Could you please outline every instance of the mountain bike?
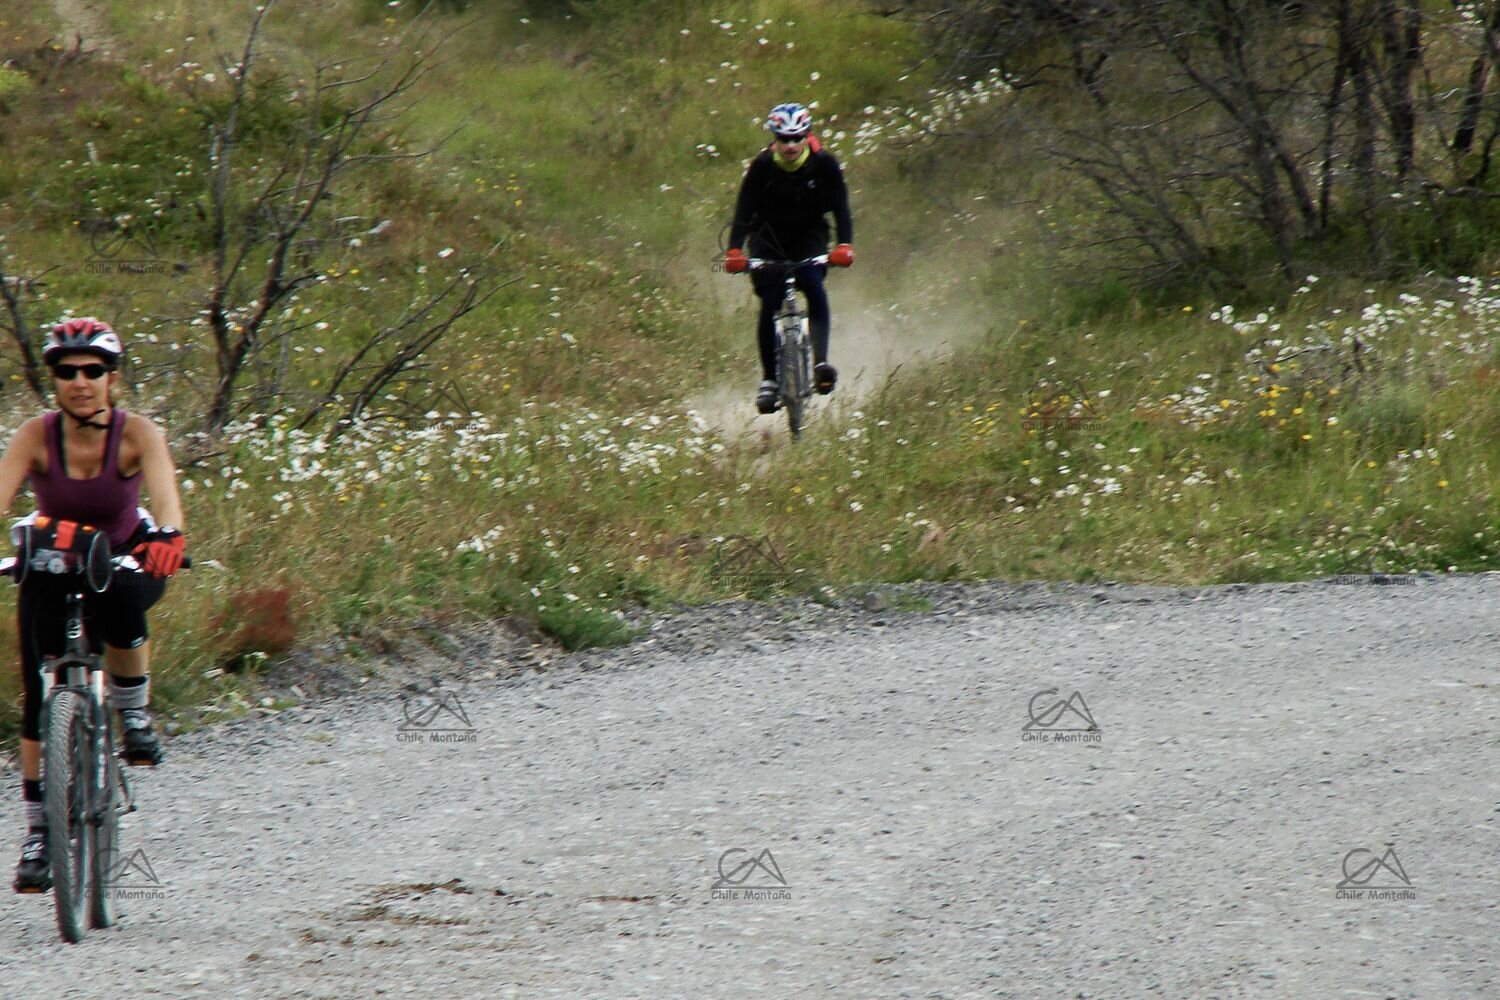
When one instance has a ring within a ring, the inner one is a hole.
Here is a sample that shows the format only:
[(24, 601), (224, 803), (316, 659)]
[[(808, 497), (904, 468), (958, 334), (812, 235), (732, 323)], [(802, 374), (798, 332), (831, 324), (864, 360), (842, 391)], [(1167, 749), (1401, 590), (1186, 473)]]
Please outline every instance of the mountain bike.
[(778, 408), (785, 410), (791, 435), (795, 440), (801, 436), (807, 402), (813, 393), (812, 370), (812, 349), (808, 319), (796, 294), (795, 279), (796, 271), (803, 266), (826, 264), (829, 255), (823, 254), (800, 260), (776, 260), (750, 257), (747, 264), (751, 270), (773, 269), (784, 276), (784, 298), (774, 320), (777, 340), (777, 376)]
[(37, 523), (17, 525), (18, 555), (0, 561), (0, 570), (21, 583), (31, 572), (64, 576), (68, 581), (63, 598), (65, 646), (61, 654), (44, 658), (41, 665), (43, 689), (43, 768), (48, 837), (57, 925), (63, 940), (75, 943), (83, 939), (85, 918), (90, 928), (109, 928), (118, 918), (108, 882), (118, 854), (119, 816), (136, 808), (117, 750), (113, 718), (105, 693), (105, 666), (86, 633), (84, 619), (85, 590), (102, 594), (117, 571), (139, 571), (139, 562), (131, 555), (112, 556), (105, 533), (55, 519), (43, 530)]

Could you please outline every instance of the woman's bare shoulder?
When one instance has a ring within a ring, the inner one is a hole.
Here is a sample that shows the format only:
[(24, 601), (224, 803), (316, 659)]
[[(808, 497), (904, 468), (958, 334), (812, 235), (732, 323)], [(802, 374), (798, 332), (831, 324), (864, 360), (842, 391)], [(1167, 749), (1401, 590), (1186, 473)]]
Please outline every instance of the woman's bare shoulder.
[(125, 416), (125, 422), (124, 429), (126, 434), (130, 436), (144, 435), (155, 438), (159, 438), (164, 436), (160, 427), (151, 419), (143, 415), (126, 411)]
[(17, 442), (30, 441), (43, 441), (47, 414), (40, 414), (24, 421), (17, 429), (12, 440)]

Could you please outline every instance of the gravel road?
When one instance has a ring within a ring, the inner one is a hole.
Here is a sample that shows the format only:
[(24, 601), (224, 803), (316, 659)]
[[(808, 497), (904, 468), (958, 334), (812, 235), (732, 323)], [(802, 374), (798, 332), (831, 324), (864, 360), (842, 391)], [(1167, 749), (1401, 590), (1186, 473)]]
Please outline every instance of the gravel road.
[[(917, 586), (842, 603), (724, 604), (654, 620), (644, 638), (620, 650), (555, 659), (540, 670), (476, 664), (489, 678), (413, 694), (389, 685), (175, 738), (167, 765), (136, 780), (142, 811), (127, 818), (122, 924), (71, 947), (57, 942), (49, 897), (5, 897), (0, 931), (0, 993), (7, 997), (913, 997), (1500, 997), (1497, 895), (1500, 807), (1500, 575), (1176, 590), (1111, 586)], [(0, 813), (0, 830), (21, 830), (13, 772)]]

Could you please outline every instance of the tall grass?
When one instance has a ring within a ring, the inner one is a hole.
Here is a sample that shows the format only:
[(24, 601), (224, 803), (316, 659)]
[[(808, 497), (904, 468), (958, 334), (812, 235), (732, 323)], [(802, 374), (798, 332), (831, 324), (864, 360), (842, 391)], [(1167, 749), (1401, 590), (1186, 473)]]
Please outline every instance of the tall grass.
[[(627, 608), (748, 594), (817, 593), (880, 580), (1007, 578), (1126, 579), (1167, 583), (1275, 580), (1349, 572), (1479, 570), (1491, 565), (1495, 493), (1499, 290), (1486, 279), (1426, 279), (1388, 288), (1315, 281), (1274, 309), (1141, 290), (1058, 270), (1048, 176), (1017, 171), (1014, 200), (985, 199), (993, 157), (980, 150), (956, 159), (921, 137), (933, 122), (953, 123), (983, 94), (929, 94), (908, 28), (841, 3), (727, 2), (716, 6), (588, 4), (589, 18), (515, 0), (439, 13), (455, 34), (409, 129), (414, 146), (458, 130), (432, 158), (371, 175), (345, 193), (357, 212), (392, 220), (383, 239), (341, 249), (322, 341), (295, 365), (306, 386), (326, 376), (340, 347), (450, 265), (442, 251), (501, 241), (512, 283), (427, 359), (434, 394), (425, 416), (372, 420), (337, 438), (294, 430), (289, 413), (249, 412), (218, 441), (179, 440), (190, 541), (202, 567), (175, 582), (155, 619), (161, 703), (233, 712), (253, 703), (255, 666), (298, 642), (368, 638), (415, 622), (523, 617), (573, 648), (624, 639)], [(207, 360), (193, 325), (204, 282), (189, 230), (162, 234), (183, 269), (125, 279), (72, 267), (88, 244), (76, 228), (88, 149), (147, 151), (116, 195), (147, 199), (192, 151), (194, 128), (171, 117), (213, 94), (199, 50), (227, 47), (245, 21), (240, 8), (114, 2), (107, 11), (122, 62), (83, 61), (62, 94), (9, 87), (5, 173), (35, 196), (0, 206), (12, 263), (55, 269), (38, 310), (96, 311), (116, 320), (133, 342), (132, 405), (173, 426), (199, 406)], [(821, 131), (844, 161), (855, 195), (859, 264), (833, 280), (837, 358), (852, 357), (854, 303), (890, 318), (909, 353), (946, 341), (946, 358), (902, 365), (865, 394), (818, 401), (807, 438), (793, 447), (773, 418), (746, 435), (755, 370), (748, 289), (709, 268), (745, 161), (764, 138), (756, 120), (772, 102), (816, 99)], [(376, 46), (410, 25), (408, 9), (355, 4), (287, 7), (268, 37), (287, 72), (341, 46)], [(744, 398), (725, 432), (693, 400), (723, 382)], [(39, 15), (6, 15), (28, 44), (47, 35)], [(15, 392), (5, 427), (35, 408)], [(40, 169), (69, 161), (72, 181)]]

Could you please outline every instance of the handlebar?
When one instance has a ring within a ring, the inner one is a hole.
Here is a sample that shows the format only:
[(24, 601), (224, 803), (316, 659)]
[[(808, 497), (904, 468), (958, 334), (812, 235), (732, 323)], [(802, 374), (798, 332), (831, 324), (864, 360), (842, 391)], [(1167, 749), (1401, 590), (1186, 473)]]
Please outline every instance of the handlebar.
[[(112, 569), (129, 572), (143, 572), (140, 562), (133, 554), (111, 555), (110, 562)], [(8, 576), (14, 578), (18, 577), (17, 568), (22, 564), (18, 558), (12, 556), (0, 558), (0, 576)], [(70, 575), (85, 573), (87, 566), (86, 561), (80, 559), (76, 566), (67, 572), (55, 575)], [(184, 554), (181, 569), (192, 569), (192, 558)]]
[(756, 270), (768, 268), (782, 268), (793, 269), (804, 266), (824, 264), (828, 263), (829, 255), (825, 253), (800, 260), (788, 260), (757, 258), (748, 258), (747, 262), (749, 270)]
[[(104, 592), (116, 572), (139, 573), (145, 568), (133, 549), (129, 552), (111, 552), (107, 536), (96, 528), (69, 520), (33, 515), (16, 523), (10, 532), (18, 550), (15, 556), (0, 559), (0, 572), (20, 585), (33, 572), (55, 577), (80, 576), (92, 592)], [(191, 568), (192, 562), (184, 553), (178, 568)]]

